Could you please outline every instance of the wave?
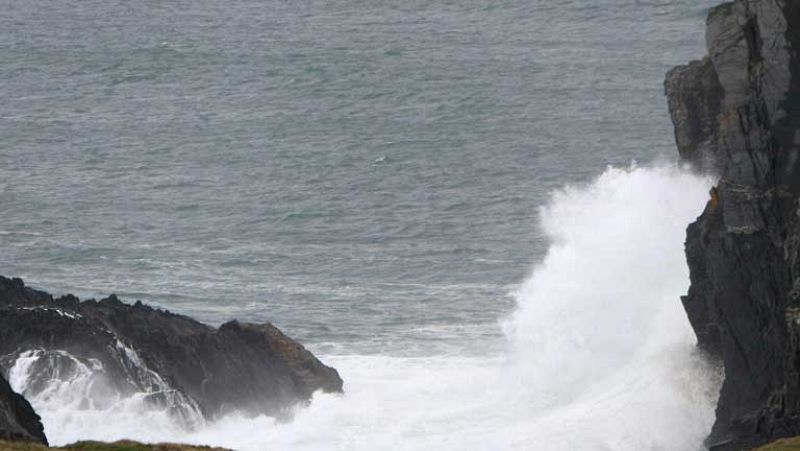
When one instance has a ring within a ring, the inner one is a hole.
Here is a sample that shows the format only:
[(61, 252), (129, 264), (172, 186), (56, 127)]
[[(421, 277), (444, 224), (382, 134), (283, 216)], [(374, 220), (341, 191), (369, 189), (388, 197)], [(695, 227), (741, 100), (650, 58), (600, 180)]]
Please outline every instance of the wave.
[[(702, 448), (702, 441), (713, 423), (720, 373), (695, 353), (694, 338), (678, 299), (688, 288), (688, 274), (682, 248), (685, 227), (703, 207), (711, 181), (671, 167), (608, 169), (590, 184), (558, 191), (541, 211), (542, 227), (552, 243), (547, 254), (516, 294), (517, 309), (503, 321), (508, 351), (488, 358), (449, 355), (421, 358), (353, 355), (323, 357), (339, 370), (346, 383), (346, 396), (316, 394), (311, 406), (297, 409), (291, 422), (278, 422), (273, 418), (232, 415), (207, 424), (182, 425), (162, 407), (125, 399), (100, 408), (89, 403), (55, 402), (59, 395), (69, 400), (70, 390), (33, 389), (30, 381), (31, 353), (20, 356), (10, 370), (12, 386), (24, 392), (43, 416), (46, 432), (55, 444), (90, 438), (103, 439), (131, 438), (147, 441), (174, 441), (232, 447), (243, 450), (283, 449), (304, 450), (426, 450), (430, 449), (469, 450), (527, 449), (546, 450), (696, 450)], [(481, 347), (481, 342), (465, 343), (464, 348)]]

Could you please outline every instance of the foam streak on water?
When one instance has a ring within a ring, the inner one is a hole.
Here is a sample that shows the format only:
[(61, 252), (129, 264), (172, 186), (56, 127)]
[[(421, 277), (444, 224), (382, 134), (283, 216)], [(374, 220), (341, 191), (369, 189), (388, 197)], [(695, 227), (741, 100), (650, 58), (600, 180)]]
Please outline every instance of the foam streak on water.
[[(701, 210), (707, 196), (709, 181), (672, 168), (609, 169), (588, 186), (558, 191), (541, 213), (542, 226), (552, 243), (547, 255), (517, 292), (518, 309), (505, 322), (509, 352), (488, 359), (445, 354), (439, 357), (404, 358), (385, 356), (323, 356), (340, 370), (346, 382), (346, 396), (317, 395), (311, 407), (298, 410), (293, 423), (277, 424), (270, 418), (228, 417), (192, 432), (166, 427), (163, 417), (125, 411), (104, 417), (103, 438), (130, 438), (181, 441), (226, 446), (246, 450), (281, 449), (306, 450), (434, 449), (463, 450), (697, 450), (711, 425), (719, 376), (694, 353), (694, 338), (678, 300), (689, 283), (682, 247), (685, 226)], [(33, 402), (51, 422), (45, 427), (63, 442), (100, 435), (96, 427), (78, 418), (95, 415), (93, 411), (76, 409), (71, 417), (48, 415), (52, 405), (34, 397)], [(25, 386), (18, 376), (28, 361), (21, 358), (11, 373), (16, 385)], [(135, 416), (137, 427), (129, 425)]]

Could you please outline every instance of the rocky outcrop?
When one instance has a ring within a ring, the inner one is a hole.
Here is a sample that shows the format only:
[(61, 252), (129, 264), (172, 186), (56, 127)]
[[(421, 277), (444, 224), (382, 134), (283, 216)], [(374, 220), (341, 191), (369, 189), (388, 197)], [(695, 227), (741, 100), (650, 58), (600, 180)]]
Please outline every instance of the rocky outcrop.
[(13, 391), (6, 379), (0, 376), (0, 440), (35, 442), (47, 445), (47, 440), (39, 417), (25, 398)]
[(706, 443), (713, 450), (746, 449), (780, 437), (800, 434), (800, 220), (800, 24), (800, 2), (781, 0), (737, 0), (711, 9), (707, 22), (707, 57), (668, 72), (665, 87), (680, 155), (698, 169), (718, 175), (718, 181), (701, 216), (687, 228), (686, 252), (692, 286), (682, 301), (701, 348), (724, 364), (725, 380), (719, 398), (716, 422)]
[(249, 324), (232, 321), (215, 328), (198, 322), (188, 317), (149, 307), (137, 301), (134, 305), (125, 304), (113, 295), (99, 301), (82, 301), (71, 295), (54, 298), (47, 293), (26, 287), (22, 280), (0, 277), (0, 367), (25, 373), (24, 394), (33, 396), (43, 391), (54, 379), (71, 380), (86, 380), (87, 401), (95, 405), (114, 401), (121, 396), (145, 396), (148, 402), (166, 409), (189, 426), (234, 410), (251, 414), (284, 416), (295, 403), (308, 401), (314, 391), (342, 392), (342, 381), (335, 369), (326, 366), (302, 346), (270, 324)]

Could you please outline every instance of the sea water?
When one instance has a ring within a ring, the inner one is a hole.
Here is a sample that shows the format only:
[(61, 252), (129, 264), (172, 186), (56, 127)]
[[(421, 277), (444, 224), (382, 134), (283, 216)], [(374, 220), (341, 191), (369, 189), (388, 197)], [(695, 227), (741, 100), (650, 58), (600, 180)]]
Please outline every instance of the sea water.
[(702, 209), (711, 182), (678, 169), (661, 83), (668, 68), (702, 55), (705, 10), (715, 2), (680, 1), (340, 2), (267, 1), (82, 2), (2, 2), (0, 103), (0, 274), (24, 277), (29, 284), (58, 293), (98, 296), (114, 292), (217, 324), (227, 320), (272, 321), (342, 373), (346, 395), (320, 395), (288, 425), (270, 419), (229, 417), (188, 432), (129, 398), (113, 411), (68, 409), (64, 403), (35, 399), (51, 441), (58, 444), (82, 438), (176, 440), (252, 449), (698, 449), (711, 424), (718, 375), (693, 354), (694, 338), (679, 303), (689, 284), (682, 248), (685, 227)]

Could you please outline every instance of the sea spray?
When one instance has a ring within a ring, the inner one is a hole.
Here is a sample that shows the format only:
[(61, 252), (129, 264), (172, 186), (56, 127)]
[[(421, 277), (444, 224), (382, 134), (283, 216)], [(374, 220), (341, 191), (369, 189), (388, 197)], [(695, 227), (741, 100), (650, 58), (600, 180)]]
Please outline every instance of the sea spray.
[(161, 376), (147, 367), (132, 348), (118, 341), (116, 345), (121, 366), (125, 371), (124, 380), (112, 382), (101, 361), (97, 359), (81, 359), (64, 350), (27, 350), (18, 355), (8, 373), (8, 379), (13, 389), (26, 396), (41, 416), (49, 441), (53, 444), (62, 444), (85, 438), (108, 440), (130, 437), (148, 440), (181, 431), (195, 430), (205, 424), (198, 405), (180, 392), (171, 388)]
[(643, 449), (696, 450), (712, 425), (719, 374), (695, 353), (694, 336), (678, 299), (688, 288), (688, 272), (682, 247), (687, 224), (703, 209), (711, 181), (672, 167), (626, 169), (610, 168), (586, 188), (569, 187), (555, 193), (550, 203), (541, 210), (541, 227), (552, 243), (545, 257), (517, 293), (518, 308), (505, 324), (511, 348), (511, 364), (518, 391), (528, 398), (536, 414), (522, 436), (530, 442), (547, 443), (546, 449)]
[[(445, 449), (458, 450), (532, 449), (539, 450), (697, 450), (711, 426), (719, 375), (694, 352), (694, 338), (678, 300), (689, 284), (682, 246), (685, 227), (702, 208), (711, 182), (673, 167), (609, 169), (588, 185), (561, 189), (541, 211), (541, 227), (551, 241), (550, 250), (517, 292), (517, 309), (503, 322), (509, 352), (489, 358), (472, 357), (466, 350), (483, 346), (480, 342), (464, 343), (465, 354), (415, 358), (386, 356), (325, 356), (326, 361), (339, 369), (346, 382), (346, 395), (317, 395), (309, 408), (298, 408), (293, 421), (282, 425), (269, 418), (232, 415), (189, 432), (140, 403), (121, 402), (111, 411), (72, 405), (69, 412), (34, 392), (29, 394), (56, 444), (85, 438), (166, 440), (219, 445), (245, 450), (282, 449), (305, 450)], [(31, 364), (28, 355), (10, 369), (18, 386), (28, 387), (20, 376)]]

